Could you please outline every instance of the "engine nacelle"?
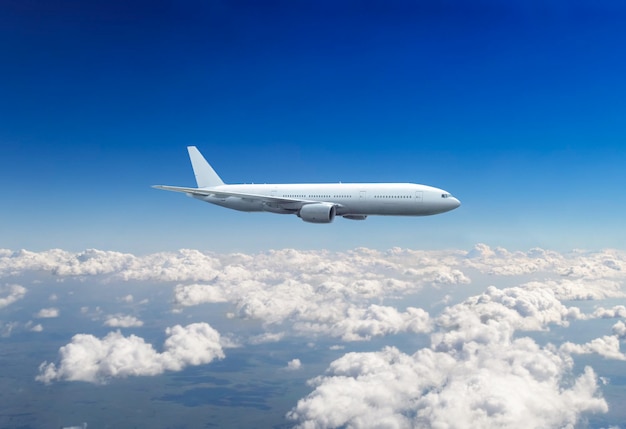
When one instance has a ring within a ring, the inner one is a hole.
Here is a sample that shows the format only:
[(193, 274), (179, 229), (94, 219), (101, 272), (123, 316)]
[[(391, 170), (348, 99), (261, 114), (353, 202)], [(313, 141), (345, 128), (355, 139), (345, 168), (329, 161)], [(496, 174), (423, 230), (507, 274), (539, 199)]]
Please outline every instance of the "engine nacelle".
[(329, 223), (333, 221), (335, 217), (336, 213), (336, 208), (334, 205), (326, 203), (311, 203), (303, 206), (298, 213), (298, 216), (304, 221), (312, 223)]

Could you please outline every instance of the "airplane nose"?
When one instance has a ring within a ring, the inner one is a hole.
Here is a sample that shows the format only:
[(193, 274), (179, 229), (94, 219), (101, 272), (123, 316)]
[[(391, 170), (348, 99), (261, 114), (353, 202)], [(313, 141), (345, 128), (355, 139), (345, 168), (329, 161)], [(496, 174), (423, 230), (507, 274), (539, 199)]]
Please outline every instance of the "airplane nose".
[(455, 209), (459, 207), (461, 204), (461, 203), (457, 198), (453, 197), (451, 197), (450, 200), (451, 200), (450, 203), (452, 204), (452, 208), (450, 209)]

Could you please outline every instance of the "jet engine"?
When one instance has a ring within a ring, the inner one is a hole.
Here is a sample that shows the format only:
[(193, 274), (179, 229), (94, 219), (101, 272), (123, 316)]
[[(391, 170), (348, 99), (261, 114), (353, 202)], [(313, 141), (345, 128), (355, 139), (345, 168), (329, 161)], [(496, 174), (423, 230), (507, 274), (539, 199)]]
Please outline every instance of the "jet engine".
[(313, 223), (329, 223), (333, 221), (335, 217), (336, 213), (336, 209), (333, 204), (323, 203), (314, 203), (310, 204), (307, 204), (302, 207), (299, 212), (298, 215), (303, 221)]

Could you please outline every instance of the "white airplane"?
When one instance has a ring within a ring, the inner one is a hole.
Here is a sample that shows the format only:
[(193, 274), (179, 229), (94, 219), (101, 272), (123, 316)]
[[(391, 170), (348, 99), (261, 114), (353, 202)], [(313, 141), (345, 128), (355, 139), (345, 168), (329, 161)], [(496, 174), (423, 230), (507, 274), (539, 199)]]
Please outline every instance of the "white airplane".
[(370, 215), (426, 216), (447, 212), (460, 206), (460, 201), (444, 190), (424, 185), (408, 183), (343, 183), (321, 184), (225, 184), (195, 146), (188, 146), (188, 150), (198, 188), (157, 185), (152, 186), (157, 189), (184, 193), (199, 200), (235, 210), (250, 212), (268, 212), (280, 214), (296, 214), (304, 221), (314, 223), (331, 223), (337, 215), (352, 220), (363, 220)]

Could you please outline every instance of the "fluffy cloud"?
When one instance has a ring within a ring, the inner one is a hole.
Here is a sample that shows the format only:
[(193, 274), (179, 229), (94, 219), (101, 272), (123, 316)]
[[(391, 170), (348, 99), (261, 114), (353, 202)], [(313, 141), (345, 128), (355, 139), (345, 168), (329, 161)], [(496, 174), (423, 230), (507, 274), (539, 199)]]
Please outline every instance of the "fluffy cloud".
[[(373, 337), (403, 332), (427, 332), (430, 328), (428, 312), (410, 306), (403, 311), (389, 305), (380, 305), (383, 298), (396, 299), (418, 292), (428, 285), (436, 287), (449, 287), (468, 284), (470, 280), (457, 266), (455, 259), (463, 256), (461, 252), (423, 252), (395, 249), (385, 252), (362, 249), (341, 253), (291, 250), (270, 251), (254, 255), (234, 254), (224, 255), (188, 250), (161, 253), (138, 257), (130, 254), (90, 250), (78, 254), (57, 250), (37, 253), (22, 251), (0, 253), (0, 272), (46, 271), (58, 276), (73, 276), (79, 278), (98, 276), (104, 282), (124, 280), (179, 281), (174, 294), (175, 310), (194, 305), (228, 302), (235, 307), (233, 313), (236, 317), (259, 320), (267, 327), (274, 325), (288, 325), (290, 331), (298, 335), (328, 335), (348, 341), (367, 340)], [(110, 320), (111, 326), (127, 326), (125, 321)], [(129, 296), (122, 299), (130, 303)]]
[(255, 345), (267, 343), (277, 342), (281, 340), (286, 336), (284, 332), (275, 333), (267, 332), (259, 335), (253, 336), (248, 340), (249, 344)]
[(328, 427), (500, 427), (523, 428), (566, 427), (575, 425), (584, 413), (607, 412), (607, 402), (600, 397), (597, 376), (589, 366), (571, 382), (573, 367), (572, 353), (594, 352), (603, 353), (615, 352), (615, 344), (609, 339), (583, 346), (565, 345), (558, 351), (552, 344), (542, 347), (528, 337), (517, 338), (516, 331), (543, 330), (550, 324), (566, 324), (568, 319), (580, 313), (562, 305), (551, 291), (515, 287), (502, 290), (491, 287), (485, 292), (446, 309), (433, 321), (437, 329), (431, 335), (431, 345), (409, 356), (390, 346), (379, 352), (349, 353), (332, 363), (326, 375), (310, 380), (314, 390), (291, 410), (287, 416), (303, 428)]
[(536, 248), (526, 252), (513, 252), (500, 248), (493, 249), (484, 244), (479, 244), (467, 252), (459, 250), (425, 251), (394, 248), (384, 252), (362, 248), (346, 252), (306, 251), (289, 249), (268, 251), (254, 255), (238, 254), (217, 254), (186, 249), (143, 256), (91, 249), (78, 253), (55, 249), (43, 252), (0, 250), (0, 277), (27, 272), (44, 271), (60, 276), (104, 276), (111, 279), (191, 282), (221, 280), (241, 281), (258, 278), (268, 281), (284, 273), (291, 273), (305, 282), (318, 277), (348, 278), (355, 275), (359, 277), (381, 274), (383, 278), (397, 278), (411, 281), (421, 280), (443, 284), (463, 284), (469, 281), (462, 270), (470, 268), (492, 275), (519, 275), (546, 272), (551, 272), (570, 279), (606, 279), (623, 278), (626, 273), (626, 253), (615, 250), (588, 252), (578, 251), (563, 253)]
[[(626, 360), (626, 356), (620, 350), (620, 345), (618, 336), (604, 336), (583, 344), (576, 344), (569, 342), (567, 342), (561, 345), (559, 350), (564, 353), (573, 354), (597, 354), (608, 359), (622, 360)], [(618, 326), (618, 332), (621, 332), (621, 326)]]
[[(578, 279), (561, 279), (557, 281), (532, 282), (501, 289), (491, 286), (482, 293), (468, 298), (461, 303), (444, 308), (440, 315), (432, 319), (431, 345), (410, 355), (390, 346), (378, 352), (348, 353), (331, 364), (326, 375), (314, 378), (310, 383), (314, 390), (291, 410), (287, 416), (302, 428), (331, 427), (498, 427), (524, 428), (573, 427), (588, 413), (607, 413), (608, 405), (600, 395), (598, 379), (592, 367), (586, 367), (581, 374), (574, 374), (574, 361), (571, 355), (595, 353), (606, 358), (624, 360), (626, 356), (621, 352), (618, 336), (626, 334), (626, 325), (620, 321), (613, 326), (614, 335), (601, 337), (584, 344), (566, 342), (559, 347), (549, 344), (541, 346), (529, 337), (519, 336), (522, 332), (547, 330), (552, 325), (568, 326), (569, 321), (603, 317), (621, 317), (623, 309), (621, 305), (609, 309), (597, 308), (593, 314), (584, 314), (579, 308), (566, 306), (561, 300), (596, 299), (618, 296), (622, 293), (613, 281), (596, 280), (596, 285), (587, 289), (588, 282)], [(497, 259), (508, 252), (481, 247), (471, 258), (477, 258), (486, 266), (486, 259)], [(550, 255), (550, 263), (554, 265), (561, 259), (555, 253)], [(526, 261), (528, 254), (516, 256)], [(527, 264), (521, 271), (531, 270)]]
[(379, 278), (395, 278), (412, 281), (405, 287), (412, 287), (414, 279), (445, 284), (457, 284), (470, 282), (460, 270), (455, 268), (454, 258), (458, 258), (462, 253), (458, 251), (441, 252), (407, 251), (396, 249), (386, 252), (359, 249), (343, 253), (301, 251), (290, 249), (261, 253), (256, 255), (204, 253), (196, 250), (183, 249), (176, 252), (166, 252), (143, 256), (91, 249), (76, 254), (57, 249), (44, 252), (31, 252), (24, 250), (13, 252), (8, 250), (0, 251), (0, 276), (16, 275), (21, 273), (43, 271), (59, 276), (101, 276), (109, 280), (145, 280), (189, 282), (208, 281), (233, 281), (238, 282), (255, 279), (270, 283), (288, 273), (304, 281), (331, 277), (346, 279), (373, 276)]
[(114, 279), (131, 280), (157, 280), (161, 281), (206, 280), (213, 278), (217, 273), (213, 265), (219, 266), (219, 261), (210, 255), (205, 254), (196, 250), (181, 250), (176, 253), (159, 253), (140, 257), (124, 253), (91, 249), (78, 253), (69, 252), (59, 249), (54, 249), (44, 252), (33, 252), (22, 250), (14, 252), (5, 250), (0, 253), (0, 275), (4, 276), (13, 275), (29, 271), (40, 271), (49, 272), (58, 276), (109, 276)]
[(600, 307), (595, 310), (592, 316), (598, 318), (626, 318), (626, 307), (622, 305), (618, 305), (608, 309)]
[(300, 369), (302, 365), (300, 360), (298, 359), (291, 359), (293, 360), (289, 361), (286, 367), (287, 370), (296, 370)]
[(425, 349), (409, 356), (390, 346), (379, 352), (361, 353), (349, 353), (332, 363), (327, 375), (316, 378), (310, 382), (316, 389), (298, 404), (287, 416), (303, 428), (326, 427), (483, 427), (540, 428), (573, 426), (584, 412), (607, 412), (606, 402), (597, 396), (597, 377), (589, 366), (570, 384), (567, 379), (570, 367), (569, 363), (550, 351), (539, 347), (529, 339), (514, 342), (505, 350), (484, 349), (472, 359), (457, 359), (448, 354)]
[(484, 244), (477, 244), (472, 250), (466, 253), (465, 259), (460, 262), (461, 266), (475, 268), (482, 272), (494, 275), (503, 275), (507, 276), (528, 274), (542, 272), (554, 272), (563, 277), (592, 279), (609, 278), (623, 278), (626, 270), (626, 254), (622, 251), (608, 249), (600, 252), (591, 252), (575, 251), (563, 254), (553, 251), (535, 248), (527, 252), (511, 252), (502, 248), (492, 249)]
[(191, 284), (189, 285), (177, 285), (175, 289), (175, 302), (183, 306), (192, 306), (207, 303), (214, 303), (225, 302), (228, 300), (220, 288), (207, 285)]
[(50, 307), (52, 308), (44, 308), (37, 312), (35, 316), (37, 318), (54, 318), (58, 317), (60, 313), (58, 308)]
[(111, 332), (101, 339), (89, 334), (78, 334), (73, 337), (71, 342), (59, 349), (60, 360), (58, 364), (43, 362), (40, 366), (36, 380), (47, 383), (57, 380), (82, 381), (101, 384), (110, 378), (160, 374), (166, 371), (181, 371), (185, 366), (206, 364), (215, 359), (224, 358), (219, 333), (206, 323), (195, 323), (185, 326), (178, 325), (166, 329), (166, 338), (163, 352), (159, 353), (142, 338), (134, 335), (125, 337), (119, 331)]
[(27, 289), (20, 285), (14, 284), (8, 284), (0, 287), (0, 309), (6, 307), (19, 300), (23, 298), (27, 291)]
[(540, 282), (536, 281), (526, 283), (522, 286), (528, 289), (534, 289), (543, 290), (548, 289), (552, 290), (556, 297), (561, 300), (598, 300), (610, 298), (618, 298), (626, 296), (622, 290), (620, 282), (613, 280), (590, 278), (581, 278), (579, 279), (570, 279), (548, 280)]
[(35, 332), (42, 332), (43, 330), (43, 326), (40, 324), (35, 324), (37, 325), (30, 326), (30, 331)]
[(500, 289), (490, 286), (484, 293), (469, 298), (462, 303), (446, 308), (437, 319), (436, 323), (440, 329), (432, 335), (433, 343), (438, 350), (461, 350), (469, 344), (491, 344), (495, 342), (507, 341), (516, 330), (527, 331), (545, 330), (549, 324), (567, 325), (570, 319), (585, 318), (577, 307), (566, 307), (556, 298), (552, 290), (527, 289), (520, 287), (515, 287)]
[[(280, 341), (291, 335), (335, 339), (334, 350), (353, 347), (346, 343), (401, 333), (430, 334), (430, 344), (410, 355), (391, 346), (371, 353), (348, 353), (331, 364), (326, 374), (311, 380), (312, 392), (295, 406), (288, 416), (301, 427), (575, 427), (587, 413), (606, 412), (608, 403), (601, 397), (595, 370), (573, 365), (579, 354), (594, 354), (613, 359), (624, 359), (618, 339), (626, 337), (626, 325), (621, 320), (613, 325), (612, 335), (603, 336), (582, 344), (550, 337), (557, 344), (544, 344), (528, 338), (528, 334), (591, 319), (626, 317), (624, 306), (602, 307), (570, 302), (622, 298), (626, 269), (626, 253), (614, 250), (562, 253), (535, 248), (523, 253), (480, 244), (469, 251), (455, 250), (426, 251), (395, 248), (383, 251), (362, 248), (344, 252), (280, 250), (251, 254), (218, 254), (188, 250), (142, 256), (93, 250), (77, 253), (54, 250), (46, 252), (0, 251), (0, 276), (38, 271), (98, 282), (135, 280), (176, 284), (173, 291), (174, 312), (186, 312), (190, 306), (206, 305), (226, 309), (226, 317), (256, 320), (264, 329), (237, 340), (249, 345)], [(204, 334), (193, 335), (181, 326), (170, 329), (161, 354), (139, 337), (113, 332), (101, 339), (80, 333), (61, 349), (58, 364), (42, 363), (38, 379), (47, 382), (59, 379), (101, 382), (112, 377), (155, 374), (199, 363), (193, 359), (210, 354), (215, 358), (227, 343), (219, 337), (211, 354), (198, 345), (207, 341)], [(132, 316), (112, 315), (106, 322), (119, 327), (142, 323)], [(119, 300), (128, 303), (135, 302), (129, 295)]]
[(376, 336), (382, 336), (402, 332), (425, 333), (430, 331), (431, 327), (428, 313), (422, 309), (410, 307), (403, 313), (392, 307), (375, 305), (373, 304), (366, 308), (358, 308), (350, 307), (343, 314), (325, 315), (316, 314), (308, 320), (304, 317), (293, 325), (294, 330), (302, 334), (313, 335), (326, 335), (340, 338), (345, 341), (355, 341), (368, 340)]
[(128, 294), (128, 295), (119, 298), (117, 299), (121, 302), (128, 303), (132, 303), (134, 300), (134, 298), (132, 294)]
[(111, 315), (107, 317), (104, 323), (105, 326), (112, 327), (128, 328), (129, 327), (139, 327), (143, 326), (143, 322), (135, 317), (134, 316), (117, 314), (118, 315)]
[(623, 323), (625, 322), (620, 321), (613, 325), (612, 330), (614, 334), (620, 338), (625, 338), (626, 336), (626, 324)]
[(12, 322), (4, 323), (0, 320), (0, 337), (7, 338), (11, 336), (14, 330), (20, 326), (19, 322)]
[(340, 338), (346, 341), (366, 340), (373, 337), (402, 332), (427, 332), (430, 328), (428, 313), (421, 309), (409, 307), (403, 313), (390, 306), (384, 306), (367, 303), (371, 297), (381, 297), (411, 290), (419, 290), (422, 286), (418, 283), (412, 286), (406, 282), (396, 279), (373, 278), (369, 279), (317, 278), (307, 278), (307, 282), (276, 278), (265, 282), (261, 279), (252, 279), (239, 268), (236, 275), (240, 282), (232, 281), (230, 276), (218, 279), (212, 284), (204, 285), (200, 284), (176, 285), (174, 293), (177, 305), (187, 306), (211, 303), (232, 302), (236, 307), (235, 315), (241, 318), (261, 320), (266, 326), (283, 324), (287, 322), (297, 335), (327, 335)]
[(13, 333), (18, 332), (30, 331), (31, 332), (42, 332), (44, 327), (40, 324), (36, 324), (32, 321), (28, 321), (25, 323), (14, 321), (6, 323), (0, 322), (0, 337), (6, 338), (11, 337)]

